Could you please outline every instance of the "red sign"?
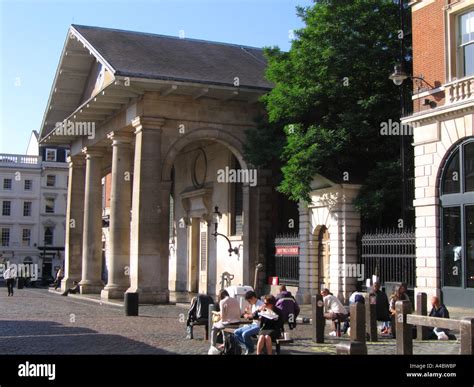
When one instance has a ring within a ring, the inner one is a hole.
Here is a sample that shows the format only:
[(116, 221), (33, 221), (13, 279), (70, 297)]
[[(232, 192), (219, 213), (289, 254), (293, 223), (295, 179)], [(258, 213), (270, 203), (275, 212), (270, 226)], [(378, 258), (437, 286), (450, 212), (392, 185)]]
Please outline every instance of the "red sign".
[(299, 255), (299, 246), (276, 246), (276, 250), (275, 255), (288, 256), (295, 256)]

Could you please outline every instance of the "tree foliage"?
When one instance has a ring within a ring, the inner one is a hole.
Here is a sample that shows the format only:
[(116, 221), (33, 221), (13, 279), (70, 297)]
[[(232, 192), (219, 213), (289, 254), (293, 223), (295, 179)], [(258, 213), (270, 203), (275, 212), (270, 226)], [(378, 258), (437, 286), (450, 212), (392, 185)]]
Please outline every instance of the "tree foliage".
[[(274, 47), (265, 50), (268, 61), (266, 76), (274, 85), (273, 90), (263, 97), (268, 116), (268, 125), (260, 124), (257, 137), (264, 147), (266, 138), (278, 144), (272, 148), (273, 155), (281, 158), (283, 178), (278, 190), (294, 200), (309, 200), (310, 185), (315, 174), (337, 177), (349, 176), (347, 183), (364, 183), (368, 186), (362, 192), (377, 192), (358, 199), (358, 206), (366, 216), (378, 216), (369, 212), (383, 210), (385, 201), (393, 199), (394, 190), (400, 190), (400, 185), (390, 183), (390, 191), (385, 188), (386, 179), (378, 181), (374, 177), (384, 177), (383, 173), (395, 173), (394, 163), (399, 157), (400, 137), (380, 135), (380, 124), (390, 119), (397, 121), (400, 116), (399, 88), (388, 79), (389, 72), (400, 58), (399, 24), (398, 7), (394, 2), (381, 0), (354, 0), (350, 1), (320, 0), (310, 7), (296, 9), (306, 26), (297, 31), (289, 53)], [(259, 164), (272, 157), (268, 153), (259, 159)], [(254, 157), (257, 149), (249, 145), (250, 157)], [(277, 142), (280, 137), (286, 137), (284, 142)]]

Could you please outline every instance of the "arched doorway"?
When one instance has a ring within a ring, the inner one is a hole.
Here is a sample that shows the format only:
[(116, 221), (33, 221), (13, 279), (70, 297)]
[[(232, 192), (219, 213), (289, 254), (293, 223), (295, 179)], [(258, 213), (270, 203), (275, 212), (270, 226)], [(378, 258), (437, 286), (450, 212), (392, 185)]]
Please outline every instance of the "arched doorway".
[[(170, 225), (174, 225), (174, 230), (169, 232), (173, 254), (170, 254), (169, 274), (171, 290), (178, 292), (203, 293), (214, 294), (219, 286), (220, 277), (223, 272), (229, 272), (235, 276), (234, 283), (248, 283), (249, 269), (253, 264), (249, 262), (249, 185), (238, 181), (220, 179), (224, 172), (232, 170), (238, 171), (247, 168), (240, 151), (241, 145), (233, 136), (222, 131), (199, 129), (179, 139), (172, 145), (165, 158), (162, 177), (166, 181), (172, 177), (172, 205), (170, 209)], [(213, 235), (212, 213), (217, 205), (222, 215), (217, 231), (227, 236), (234, 247), (239, 247), (241, 254), (229, 256), (227, 242), (222, 238), (215, 239)]]
[(441, 284), (444, 302), (451, 305), (468, 306), (474, 306), (474, 138), (467, 138), (451, 149), (441, 173), (439, 188), (440, 200), (440, 244), (441, 252), (440, 256)]

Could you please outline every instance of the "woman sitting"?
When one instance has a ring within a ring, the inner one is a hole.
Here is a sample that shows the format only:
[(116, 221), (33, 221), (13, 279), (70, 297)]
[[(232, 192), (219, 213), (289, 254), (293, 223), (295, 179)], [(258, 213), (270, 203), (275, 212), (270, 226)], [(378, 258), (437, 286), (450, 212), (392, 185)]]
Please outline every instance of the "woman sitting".
[(260, 309), (260, 311), (256, 311), (254, 317), (260, 319), (260, 328), (257, 345), (257, 355), (262, 354), (264, 346), (266, 349), (266, 353), (270, 355), (272, 354), (272, 341), (281, 338), (283, 330), (283, 317), (279, 309), (275, 308), (276, 300), (274, 296), (270, 295), (266, 295), (264, 298), (264, 304)]

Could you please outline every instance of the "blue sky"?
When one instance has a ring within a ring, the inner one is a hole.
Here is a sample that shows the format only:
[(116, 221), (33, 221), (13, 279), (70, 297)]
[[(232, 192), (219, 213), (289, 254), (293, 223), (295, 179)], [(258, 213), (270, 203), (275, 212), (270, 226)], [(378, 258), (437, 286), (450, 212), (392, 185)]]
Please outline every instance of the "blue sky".
[(302, 24), (295, 11), (297, 5), (312, 5), (312, 0), (151, 0), (143, 1), (104, 0), (84, 1), (66, 0), (0, 0), (0, 153), (25, 153), (31, 130), (39, 130), (68, 27), (73, 23), (155, 33), (176, 36), (183, 30), (185, 37), (241, 44), (259, 47), (276, 45), (285, 50), (290, 48), (289, 30), (301, 28)]

